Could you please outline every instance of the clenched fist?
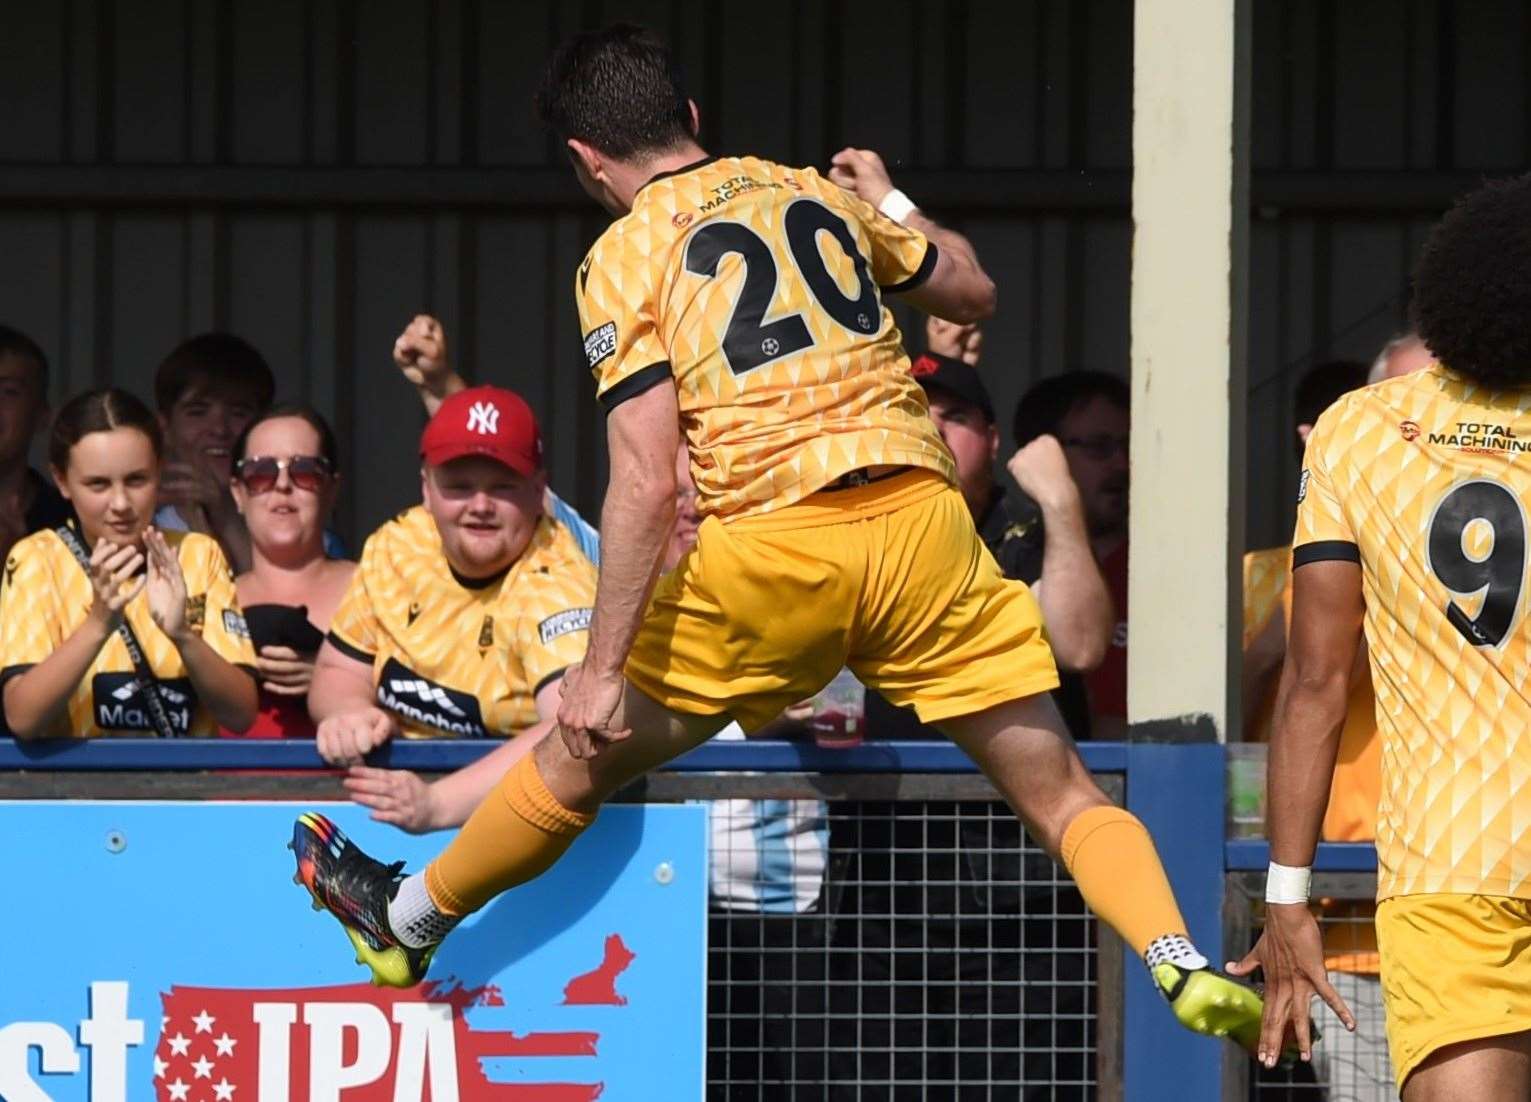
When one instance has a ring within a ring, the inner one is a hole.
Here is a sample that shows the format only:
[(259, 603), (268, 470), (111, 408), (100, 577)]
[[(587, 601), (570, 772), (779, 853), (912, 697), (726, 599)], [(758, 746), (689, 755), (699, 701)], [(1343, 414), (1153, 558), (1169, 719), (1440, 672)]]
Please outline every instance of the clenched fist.
[(930, 315), (926, 321), (927, 348), (930, 352), (974, 366), (979, 363), (983, 337), (982, 329), (976, 324), (961, 324)]
[(398, 337), (393, 348), (393, 359), (408, 381), (417, 387), (435, 392), (443, 388), (452, 371), (448, 357), (447, 339), (441, 323), (434, 317), (427, 315), (417, 315)]
[(1049, 434), (1042, 434), (1018, 450), (1007, 463), (1007, 469), (1023, 492), (1033, 499), (1045, 512), (1051, 509), (1070, 506), (1078, 507), (1079, 492), (1069, 469), (1067, 459), (1057, 438)]
[(893, 185), (882, 159), (875, 151), (857, 149), (848, 147), (833, 156), (828, 176), (831, 181), (875, 207), (893, 190)]
[(324, 760), (333, 765), (359, 765), (366, 754), (398, 733), (398, 724), (391, 715), (376, 707), (369, 707), (355, 711), (332, 716), (323, 720), (317, 728), (317, 749)]

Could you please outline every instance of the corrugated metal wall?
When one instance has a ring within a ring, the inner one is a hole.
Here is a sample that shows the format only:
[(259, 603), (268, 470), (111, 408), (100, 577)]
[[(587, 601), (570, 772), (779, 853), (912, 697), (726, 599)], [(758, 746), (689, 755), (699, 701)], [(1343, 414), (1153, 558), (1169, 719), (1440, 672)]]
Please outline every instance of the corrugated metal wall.
[[(439, 312), (465, 369), (523, 390), (545, 421), (554, 485), (593, 513), (605, 478), (602, 426), (578, 349), (570, 290), (575, 265), (605, 220), (573, 187), (561, 154), (532, 122), (529, 98), (550, 45), (577, 26), (635, 17), (666, 33), (687, 63), (709, 147), (819, 164), (846, 142), (883, 150), (909, 193), (972, 234), (1001, 288), (1001, 312), (988, 329), (986, 361), (998, 405), (1006, 412), (1029, 380), (1077, 365), (1125, 372), (1128, 338), (1131, 0), (1076, 2), (793, 0), (758, 6), (675, 1), (519, 4), (505, 0), (65, 0), (6, 9), (6, 63), (0, 77), (0, 318), (36, 334), (57, 361), (56, 393), (108, 378), (145, 391), (156, 362), (187, 333), (229, 327), (254, 341), (277, 366), (282, 390), (334, 413), (353, 472), (343, 525), (357, 536), (417, 494), (412, 444), (422, 419), (388, 359), (393, 336), (416, 310)], [(1530, 19), (1518, 0), (1453, 5), (1441, 0), (1259, 0), (1255, 3), (1254, 220), (1251, 289), (1251, 542), (1283, 539), (1295, 474), (1287, 420), (1291, 378), (1316, 358), (1367, 357), (1402, 321), (1406, 270), (1435, 210), (1482, 171), (1515, 170), (1527, 161)]]

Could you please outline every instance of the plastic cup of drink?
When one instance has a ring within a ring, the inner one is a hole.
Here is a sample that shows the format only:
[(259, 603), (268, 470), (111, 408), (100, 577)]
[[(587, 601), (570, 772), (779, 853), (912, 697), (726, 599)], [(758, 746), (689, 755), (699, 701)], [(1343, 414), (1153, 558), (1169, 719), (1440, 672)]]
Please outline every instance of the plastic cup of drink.
[(849, 670), (843, 670), (813, 699), (808, 725), (818, 746), (825, 749), (846, 749), (860, 745), (863, 739), (865, 708), (865, 689)]
[(1228, 744), (1227, 751), (1228, 823), (1230, 836), (1237, 838), (1255, 838), (1264, 836), (1266, 827), (1266, 803), (1267, 745), (1263, 743)]

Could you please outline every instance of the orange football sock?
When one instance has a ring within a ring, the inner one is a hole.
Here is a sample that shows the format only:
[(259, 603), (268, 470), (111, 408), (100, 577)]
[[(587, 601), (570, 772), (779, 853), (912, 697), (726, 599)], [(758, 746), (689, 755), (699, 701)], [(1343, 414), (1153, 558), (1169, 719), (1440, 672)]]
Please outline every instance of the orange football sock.
[(1187, 928), (1150, 835), (1139, 819), (1117, 806), (1095, 806), (1076, 816), (1065, 830), (1060, 849), (1062, 860), (1092, 911), (1119, 933), (1140, 957), (1153, 941), (1167, 935), (1187, 936)]
[(563, 806), (549, 791), (535, 764), (534, 754), (528, 754), (517, 761), (474, 812), (457, 836), (425, 870), (425, 885), (433, 903), (442, 914), (461, 917), (480, 908), (499, 893), (536, 877), (553, 865), (596, 816), (574, 812)]

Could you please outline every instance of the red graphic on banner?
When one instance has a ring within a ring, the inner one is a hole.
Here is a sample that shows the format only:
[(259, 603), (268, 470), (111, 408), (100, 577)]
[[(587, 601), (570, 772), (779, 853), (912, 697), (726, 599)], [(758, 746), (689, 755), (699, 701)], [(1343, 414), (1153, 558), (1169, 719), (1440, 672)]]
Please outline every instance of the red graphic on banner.
[(619, 934), (611, 934), (606, 939), (603, 963), (595, 970), (575, 977), (564, 989), (564, 1005), (627, 1005), (627, 999), (616, 992), (615, 981), (631, 964), (636, 956), (626, 947)]
[[(241, 1102), (278, 1097), (297, 1102), (318, 1095), (334, 1098), (343, 1090), (346, 1102), (395, 1102), (402, 1099), (437, 1102), (593, 1102), (603, 1093), (604, 1083), (493, 1083), (484, 1074), (482, 1061), (493, 1058), (596, 1057), (600, 1035), (595, 1032), (515, 1032), (471, 1028), (463, 1015), (471, 1007), (504, 1006), (499, 988), (426, 983), (407, 991), (363, 985), (263, 990), (173, 986), (162, 998), (163, 1019), (154, 1059), (154, 1085), (157, 1102)], [(574, 978), (565, 988), (564, 1005), (626, 1005), (626, 999), (616, 993), (615, 981), (635, 958), (616, 934), (606, 939), (604, 960), (597, 970)]]

